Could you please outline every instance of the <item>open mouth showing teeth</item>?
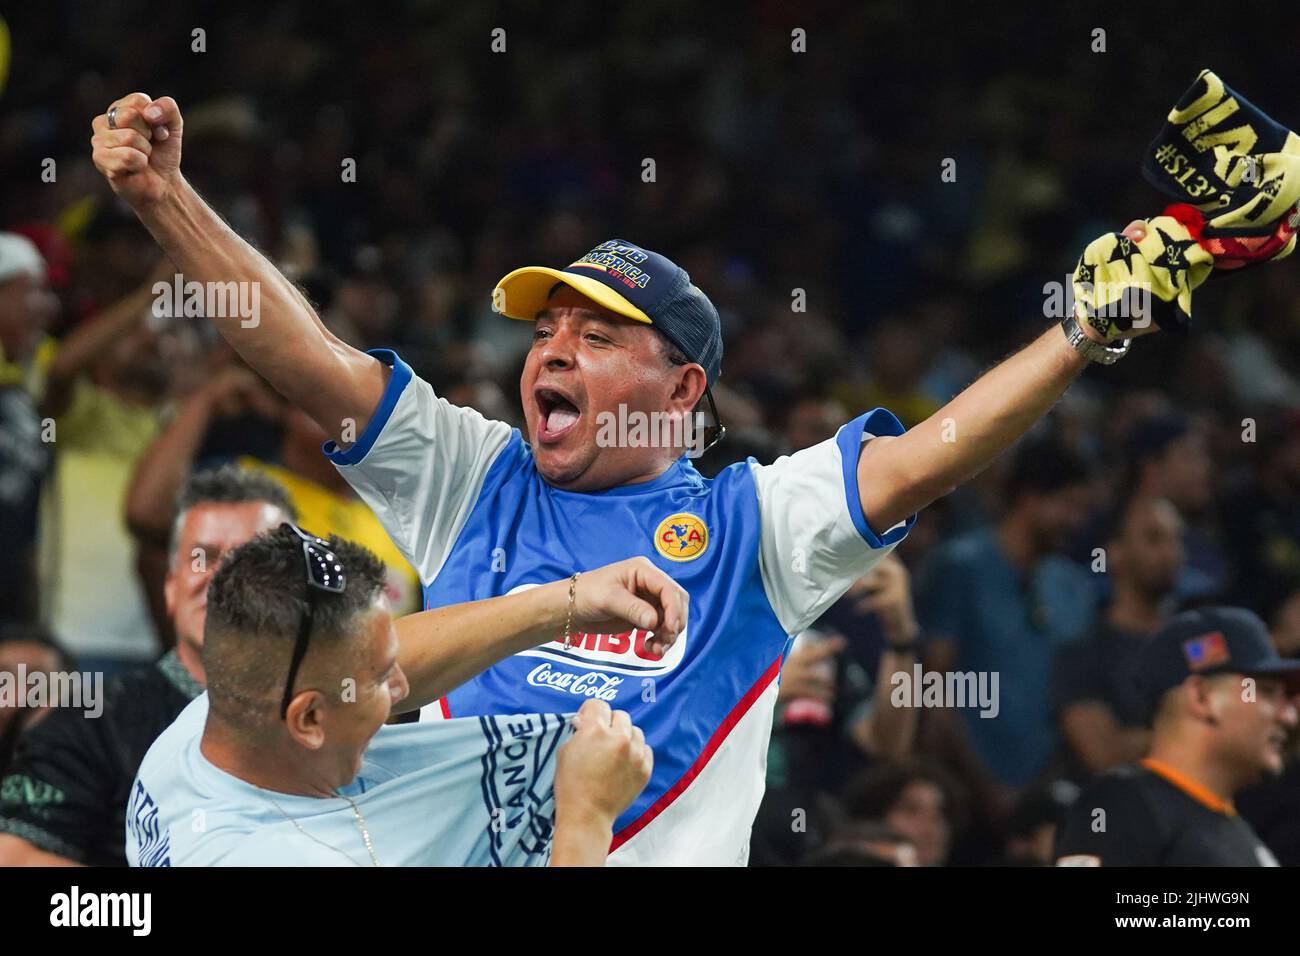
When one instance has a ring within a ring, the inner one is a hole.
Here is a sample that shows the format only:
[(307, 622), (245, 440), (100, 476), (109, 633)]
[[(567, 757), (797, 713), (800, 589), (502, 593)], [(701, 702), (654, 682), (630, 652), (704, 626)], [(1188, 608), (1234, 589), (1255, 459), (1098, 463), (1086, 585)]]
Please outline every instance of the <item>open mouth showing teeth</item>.
[(544, 441), (556, 441), (571, 429), (581, 417), (581, 412), (575, 403), (567, 397), (552, 389), (539, 389), (536, 394), (538, 406), (541, 413), (541, 424), (539, 437)]

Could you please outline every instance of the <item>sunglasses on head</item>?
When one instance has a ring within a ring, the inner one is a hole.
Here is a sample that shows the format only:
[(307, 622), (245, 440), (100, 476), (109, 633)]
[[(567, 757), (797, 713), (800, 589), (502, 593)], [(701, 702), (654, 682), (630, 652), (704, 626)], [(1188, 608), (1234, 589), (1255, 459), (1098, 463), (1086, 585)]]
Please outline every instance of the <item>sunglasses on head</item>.
[(346, 586), (346, 571), (328, 541), (307, 533), (289, 522), (283, 522), (279, 528), (291, 530), (300, 540), (306, 572), (307, 589), (306, 607), (302, 615), (281, 704), (280, 715), (282, 720), (287, 719), (287, 710), (293, 695), (293, 688), (299, 668), (306, 653), (313, 622), (317, 597), (320, 592), (342, 593)]

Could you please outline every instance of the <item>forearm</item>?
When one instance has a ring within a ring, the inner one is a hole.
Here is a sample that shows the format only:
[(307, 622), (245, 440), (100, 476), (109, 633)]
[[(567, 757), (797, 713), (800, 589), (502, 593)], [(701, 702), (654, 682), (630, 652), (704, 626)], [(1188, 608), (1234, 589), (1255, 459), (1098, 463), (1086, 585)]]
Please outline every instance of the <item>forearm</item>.
[(898, 672), (909, 673), (916, 658), (913, 653), (887, 649), (882, 652), (876, 681), (871, 715), (855, 728), (854, 739), (869, 755), (891, 760), (901, 760), (910, 755), (914, 747), (919, 716), (918, 709), (909, 705), (895, 706), (892, 701), (893, 675)]
[(577, 812), (571, 813), (563, 807), (557, 807), (556, 824), (552, 845), (551, 866), (574, 867), (578, 866), (597, 867), (604, 865), (612, 840), (612, 822)]
[(149, 307), (151, 296), (150, 288), (146, 286), (132, 292), (78, 327), (61, 342), (49, 370), (45, 392), (41, 405), (42, 414), (56, 416), (65, 411), (72, 387), (78, 377), (87, 370), (96, 357), (139, 323)]
[(929, 418), (899, 437), (878, 437), (865, 444), (859, 459), (858, 478), (862, 508), (869, 525), (880, 532), (892, 527), (978, 473), (1021, 436), (1052, 407), (1088, 362), (1070, 346), (1059, 328), (1054, 326), (1025, 348), (994, 367)]
[(388, 373), (376, 360), (348, 346), (327, 330), (306, 298), (271, 262), (233, 231), (182, 178), (164, 199), (136, 210), (139, 218), (188, 282), (247, 283), (256, 293), (257, 315), (253, 318), (238, 315), (209, 317), (237, 353), (290, 401), (304, 410), (329, 434), (337, 436), (343, 418), (353, 418), (360, 433), (381, 396)]
[(203, 393), (192, 396), (182, 405), (171, 422), (138, 459), (126, 498), (126, 524), (132, 534), (140, 540), (161, 544), (167, 541), (174, 516), (174, 504), (178, 491), (192, 469), (193, 463), (207, 431), (211, 416), (210, 404)]
[(568, 581), (562, 581), (536, 587), (516, 594), (429, 610), (397, 619), (396, 626), (400, 644), (399, 661), (409, 683), (410, 693), (396, 708), (399, 713), (413, 710), (441, 697), (499, 661), (562, 635), (568, 610)]

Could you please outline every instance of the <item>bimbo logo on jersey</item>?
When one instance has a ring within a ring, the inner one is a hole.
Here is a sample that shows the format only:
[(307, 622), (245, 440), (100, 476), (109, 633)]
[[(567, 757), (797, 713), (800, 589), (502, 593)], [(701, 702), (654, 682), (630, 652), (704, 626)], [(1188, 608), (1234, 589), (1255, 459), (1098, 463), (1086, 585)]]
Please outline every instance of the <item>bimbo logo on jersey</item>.
[[(674, 644), (662, 658), (655, 657), (647, 646), (653, 632), (638, 627), (626, 632), (590, 634), (579, 632), (572, 635), (572, 646), (566, 649), (562, 640), (552, 641), (524, 651), (516, 656), (541, 658), (550, 661), (620, 674), (640, 676), (659, 676), (673, 671), (684, 657), (689, 627), (684, 627)], [(548, 669), (546, 673), (551, 679), (534, 681), (556, 687), (559, 677)], [(511, 589), (509, 593), (516, 593), (539, 585), (525, 584)]]

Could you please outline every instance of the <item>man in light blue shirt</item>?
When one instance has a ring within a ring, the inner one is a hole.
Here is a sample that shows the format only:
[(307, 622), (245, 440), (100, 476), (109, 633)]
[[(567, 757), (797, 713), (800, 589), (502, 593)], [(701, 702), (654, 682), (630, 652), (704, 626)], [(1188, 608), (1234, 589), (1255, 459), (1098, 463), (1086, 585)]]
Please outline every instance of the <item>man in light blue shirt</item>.
[(633, 559), (585, 574), (580, 588), (568, 580), (493, 600), (429, 611), (393, 622), (384, 599), (385, 568), (370, 552), (347, 542), (314, 538), (287, 524), (244, 545), (226, 558), (209, 587), (204, 662), (209, 686), (154, 743), (141, 766), (127, 810), (127, 856), (132, 865), (601, 865), (609, 849), (614, 821), (640, 792), (651, 774), (652, 754), (628, 716), (592, 699), (572, 719), (559, 715), (500, 716), (406, 725), (385, 725), (396, 705), (416, 709), (491, 663), (578, 626), (612, 628), (653, 621), (657, 638), (650, 652), (664, 655), (685, 625), (685, 592), (648, 561)]

